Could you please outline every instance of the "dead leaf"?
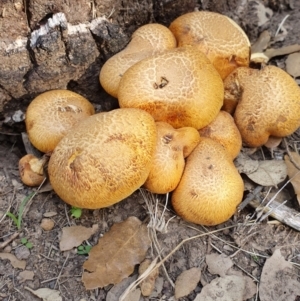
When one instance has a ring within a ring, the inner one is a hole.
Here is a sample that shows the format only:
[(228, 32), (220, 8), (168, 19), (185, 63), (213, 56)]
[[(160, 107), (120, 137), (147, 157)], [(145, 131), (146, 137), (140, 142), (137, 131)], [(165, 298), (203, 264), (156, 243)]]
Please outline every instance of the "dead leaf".
[(71, 250), (73, 248), (78, 246), (82, 244), (83, 241), (88, 239), (97, 231), (98, 227), (98, 225), (93, 225), (92, 228), (88, 228), (83, 226), (78, 226), (64, 227), (62, 230), (62, 234), (60, 242), (60, 250), (63, 251)]
[(208, 284), (204, 286), (200, 294), (199, 293), (194, 301), (213, 301), (217, 300), (224, 301), (244, 301), (245, 280), (241, 277), (233, 275), (229, 275), (231, 276), (219, 277), (213, 280)]
[(129, 292), (129, 294), (125, 297), (124, 301), (139, 301), (141, 296), (141, 290), (138, 288), (134, 289), (133, 291)]
[(264, 161), (259, 161), (259, 165), (257, 170), (251, 173), (247, 173), (247, 176), (253, 181), (258, 184), (262, 186), (276, 186), (280, 183), (286, 178), (287, 174), (287, 168), (285, 162), (282, 160), (266, 160)]
[(83, 268), (90, 272), (84, 272), (82, 279), (86, 289), (93, 289), (105, 287), (109, 284), (114, 284), (118, 283), (131, 274), (134, 270), (134, 266), (144, 260), (147, 251), (150, 246), (151, 241), (148, 235), (148, 231), (147, 226), (143, 224), (137, 217), (130, 217), (122, 223), (112, 225), (110, 231), (100, 238), (98, 244), (92, 248), (89, 254), (89, 259), (84, 263)]
[(266, 260), (262, 272), (260, 282), (259, 291), (260, 301), (270, 301), (277, 300), (292, 301), (296, 300), (296, 296), (300, 296), (300, 290), (299, 283), (295, 277), (297, 273), (290, 262), (287, 262), (281, 254), (280, 249), (277, 249), (270, 258)]
[(289, 55), (288, 56), (285, 62), (286, 64), (286, 71), (291, 75), (294, 77), (299, 77), (300, 75), (300, 52), (296, 52)]
[[(291, 178), (291, 182), (292, 184), (299, 203), (300, 195), (300, 174), (299, 169), (295, 166), (293, 162), (291, 162), (290, 158), (288, 155), (284, 155), (286, 156), (284, 157), (287, 168), (287, 173), (290, 180)], [(300, 156), (295, 152), (290, 152), (290, 156), (291, 156), (293, 161), (299, 166), (300, 166)], [(299, 173), (298, 174), (298, 175), (295, 174)]]
[(253, 279), (248, 276), (244, 276), (244, 274), (240, 271), (232, 269), (231, 268), (228, 272), (228, 275), (234, 275), (244, 279), (245, 281), (245, 287), (243, 296), (243, 300), (247, 300), (252, 298), (257, 292), (257, 287), (253, 280)]
[(207, 262), (209, 272), (214, 275), (217, 274), (223, 277), (227, 274), (228, 270), (233, 266), (233, 262), (232, 261), (229, 257), (224, 254), (220, 254), (212, 253), (213, 254), (206, 255), (206, 264)]
[[(159, 269), (154, 269), (153, 272), (152, 271), (148, 277), (147, 277), (140, 283), (141, 293), (144, 296), (150, 296), (154, 290), (155, 286), (156, 278), (158, 277), (159, 273)], [(150, 259), (146, 259), (140, 264), (139, 271), (139, 275), (142, 275), (147, 269), (150, 265), (152, 261)]]
[(7, 253), (0, 253), (0, 259), (8, 259), (14, 268), (18, 268), (24, 270), (26, 266), (26, 261), (24, 260), (18, 260), (13, 254)]
[(196, 288), (201, 276), (201, 269), (199, 268), (194, 267), (181, 273), (177, 278), (175, 284), (175, 298), (178, 299), (182, 297), (186, 296), (189, 294)]
[(46, 212), (42, 215), (45, 217), (48, 217), (49, 218), (57, 215), (57, 212), (55, 211), (48, 211), (50, 212)]
[(258, 161), (256, 160), (251, 159), (248, 155), (242, 152), (240, 152), (240, 153), (236, 159), (235, 159), (234, 163), (240, 174), (241, 173), (247, 174), (255, 172), (258, 169), (259, 165)]
[(105, 301), (119, 301), (120, 297), (129, 286), (137, 279), (137, 275), (133, 275), (135, 276), (125, 278), (119, 283), (113, 286), (107, 293)]
[(40, 298), (44, 301), (62, 301), (62, 297), (60, 296), (60, 292), (56, 290), (52, 290), (48, 288), (42, 288), (35, 290), (30, 289), (32, 288), (26, 287), (24, 288), (26, 289), (35, 295)]
[(25, 270), (21, 272), (20, 272), (18, 276), (19, 282), (20, 283), (22, 283), (28, 280), (33, 280), (34, 276), (34, 272), (29, 270)]

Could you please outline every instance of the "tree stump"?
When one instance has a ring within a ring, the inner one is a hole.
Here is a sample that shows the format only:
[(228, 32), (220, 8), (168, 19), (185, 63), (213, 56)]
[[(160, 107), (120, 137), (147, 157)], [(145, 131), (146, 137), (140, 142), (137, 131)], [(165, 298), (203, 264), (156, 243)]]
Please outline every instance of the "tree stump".
[[(245, 31), (252, 41), (263, 28), (258, 26), (258, 15), (253, 7), (258, 4), (254, 1), (232, 0), (227, 1), (211, 0), (160, 0), (122, 0), (24, 0), (2, 0), (0, 6), (0, 127), (10, 125), (22, 120), (27, 106), (36, 95), (51, 89), (69, 89), (83, 95), (97, 106), (99, 110), (109, 110), (117, 106), (117, 100), (107, 95), (100, 85), (98, 77), (102, 65), (110, 57), (125, 47), (134, 31), (142, 25), (155, 22), (168, 26), (172, 20), (185, 13), (197, 10), (209, 10), (224, 14), (235, 20)], [(261, 5), (272, 5), (278, 9), (283, 9), (287, 7), (284, 0), (263, 1)]]

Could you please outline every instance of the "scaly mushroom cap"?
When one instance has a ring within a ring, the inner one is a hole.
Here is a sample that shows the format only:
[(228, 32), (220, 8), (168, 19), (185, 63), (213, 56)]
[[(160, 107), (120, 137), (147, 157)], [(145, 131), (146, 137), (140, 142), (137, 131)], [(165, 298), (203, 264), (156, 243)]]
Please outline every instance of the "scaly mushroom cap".
[(159, 24), (147, 24), (137, 29), (133, 34), (130, 42), (125, 49), (116, 54), (106, 61), (100, 72), (99, 79), (102, 86), (110, 95), (117, 98), (118, 94), (118, 89), (120, 80), (126, 70), (137, 62), (145, 58), (162, 52), (168, 49), (176, 48), (176, 41), (174, 36), (168, 28)]
[(203, 137), (207, 137), (212, 139), (218, 142), (225, 147), (230, 154), (232, 159), (236, 158), (240, 151), (242, 146), (242, 140), (241, 135), (236, 125), (232, 116), (228, 113), (224, 111), (220, 111), (215, 120), (213, 121), (207, 126), (199, 130), (200, 136)]
[(191, 45), (206, 54), (220, 74), (223, 79), (236, 68), (240, 66), (249, 66), (250, 54), (250, 43), (248, 38), (242, 29), (231, 19), (224, 15), (212, 12), (204, 11), (198, 11), (185, 14), (179, 17), (172, 22), (169, 28), (174, 34), (179, 46)]
[(108, 112), (96, 114), (87, 118), (80, 123), (61, 140), (53, 152), (49, 161), (48, 170), (50, 182), (54, 190), (62, 200), (75, 207), (93, 209), (106, 207), (118, 202), (127, 197), (144, 184), (149, 174), (151, 167), (156, 145), (156, 126), (152, 117), (147, 112), (129, 107), (128, 109), (118, 109)]
[(204, 54), (190, 46), (186, 46), (166, 51), (162, 54), (147, 58), (137, 63), (128, 69), (124, 74), (120, 82), (118, 96), (120, 107), (130, 107), (143, 109), (151, 114), (156, 121), (163, 121), (168, 123), (175, 128), (186, 127), (202, 128), (211, 122), (217, 115), (223, 103), (224, 92), (222, 79), (216, 70)]
[[(258, 147), (266, 143), (270, 136), (279, 137), (283, 137), (292, 134), (300, 125), (300, 90), (297, 84), (292, 77), (278, 67), (272, 66), (268, 66), (260, 70), (257, 70), (244, 67), (238, 68), (230, 76), (235, 82), (236, 91), (231, 90), (230, 94), (236, 97), (237, 106), (235, 110), (234, 117), (237, 126), (241, 134), (243, 142), (252, 147)], [(227, 92), (227, 86), (232, 86), (229, 81), (224, 88)]]
[(221, 144), (209, 138), (201, 138), (199, 143), (187, 159), (186, 165), (181, 179), (179, 184), (172, 194), (172, 204), (177, 214), (186, 220), (195, 223), (210, 226), (216, 225), (227, 221), (234, 213), (243, 196), (244, 186), (242, 178), (235, 167), (229, 154)]
[(196, 129), (191, 127), (186, 127), (178, 129), (175, 129), (167, 123), (163, 122), (156, 122), (157, 130), (157, 142), (155, 155), (148, 178), (144, 185), (145, 188), (153, 193), (162, 194), (168, 193), (175, 189), (179, 182), (183, 172), (185, 163), (185, 157), (187, 157), (197, 145), (200, 139), (200, 135)]
[(44, 153), (51, 152), (66, 133), (75, 125), (80, 121), (95, 113), (91, 103), (87, 99), (76, 93), (66, 90), (51, 90), (38, 95), (30, 104), (27, 109), (25, 121), (27, 133), (32, 144), (39, 150)]

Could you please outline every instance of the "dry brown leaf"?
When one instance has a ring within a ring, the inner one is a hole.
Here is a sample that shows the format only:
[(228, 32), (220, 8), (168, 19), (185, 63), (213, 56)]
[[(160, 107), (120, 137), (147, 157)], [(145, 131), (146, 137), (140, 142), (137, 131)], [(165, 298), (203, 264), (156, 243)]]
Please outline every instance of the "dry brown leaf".
[(34, 276), (34, 272), (29, 270), (25, 270), (21, 272), (20, 272), (18, 276), (19, 282), (22, 283), (28, 280), (33, 280)]
[(134, 270), (134, 266), (144, 260), (147, 251), (151, 243), (148, 233), (147, 226), (143, 224), (137, 217), (129, 217), (128, 219), (121, 223), (113, 225), (110, 230), (101, 238), (99, 240), (98, 244), (92, 248), (89, 254), (89, 259), (84, 263), (83, 268), (89, 272), (84, 272), (82, 279), (86, 289), (93, 289), (105, 287), (109, 284), (114, 284), (118, 283), (131, 274)]
[(229, 257), (224, 254), (220, 254), (212, 253), (213, 254), (206, 255), (206, 264), (207, 262), (209, 272), (214, 275), (217, 274), (223, 277), (227, 274), (228, 270), (233, 266), (233, 262), (232, 261)]
[[(213, 301), (217, 300), (222, 301), (243, 301), (244, 299), (245, 282), (244, 278), (234, 275), (228, 275), (224, 277), (219, 277), (213, 280), (208, 284), (204, 286), (200, 294), (199, 293), (194, 301)], [(278, 299), (273, 299), (276, 300)]]
[(299, 77), (300, 75), (300, 52), (296, 52), (289, 55), (288, 56), (285, 62), (286, 64), (286, 71), (291, 75), (294, 77)]
[(266, 260), (262, 272), (260, 282), (259, 291), (260, 301), (272, 301), (277, 300), (292, 301), (296, 300), (296, 296), (300, 296), (300, 290), (299, 283), (295, 277), (297, 273), (290, 262), (287, 262), (281, 254), (280, 249), (277, 249), (270, 258)]
[(129, 292), (129, 294), (125, 297), (124, 301), (139, 301), (141, 296), (141, 290), (138, 288), (134, 289), (133, 291)]
[(62, 234), (60, 242), (60, 250), (63, 251), (71, 250), (73, 248), (78, 246), (82, 244), (83, 241), (88, 239), (97, 231), (98, 227), (98, 225), (93, 225), (92, 228), (88, 228), (83, 226), (78, 226), (64, 227), (62, 230)]
[(121, 296), (128, 287), (137, 279), (137, 275), (133, 275), (133, 276), (125, 278), (119, 283), (113, 286), (107, 293), (106, 298), (105, 300), (108, 301), (119, 301), (119, 300)]
[(245, 287), (243, 296), (243, 300), (247, 300), (252, 298), (257, 292), (257, 287), (253, 279), (248, 276), (244, 276), (244, 274), (240, 271), (232, 269), (231, 269), (228, 271), (228, 275), (234, 275), (244, 279), (245, 281)]
[(18, 260), (13, 254), (7, 253), (0, 253), (0, 259), (8, 259), (14, 268), (24, 269), (22, 270), (24, 270), (26, 266), (26, 261), (24, 260)]
[[(290, 158), (288, 155), (284, 155), (286, 156), (284, 157), (287, 168), (287, 172), (288, 176), (291, 180), (291, 182), (292, 184), (299, 203), (300, 195), (300, 174), (299, 169), (295, 166), (293, 162), (291, 162)], [(300, 166), (300, 156), (295, 152), (290, 152), (290, 155), (293, 161), (299, 166)], [(298, 175), (295, 174), (299, 173), (298, 174)]]
[(24, 288), (26, 289), (35, 295), (40, 298), (44, 301), (62, 301), (62, 297), (60, 296), (60, 292), (56, 290), (52, 290), (48, 288), (42, 288), (35, 290), (30, 289), (32, 288), (26, 287)]
[(240, 153), (236, 159), (235, 159), (234, 163), (240, 174), (241, 173), (247, 174), (255, 172), (258, 168), (259, 164), (257, 160), (255, 160), (251, 159), (248, 155), (242, 152), (240, 152)]
[(178, 299), (182, 297), (186, 296), (189, 294), (196, 288), (201, 276), (201, 269), (199, 268), (194, 267), (181, 273), (177, 278), (175, 284), (175, 298)]
[(259, 165), (257, 170), (255, 172), (251, 173), (247, 173), (247, 176), (253, 181), (258, 184), (262, 186), (276, 186), (280, 183), (286, 178), (287, 174), (287, 168), (285, 162), (282, 160), (267, 160), (263, 161), (259, 161)]
[[(151, 274), (147, 277), (140, 283), (141, 293), (144, 296), (150, 296), (154, 290), (155, 286), (155, 281), (159, 274), (159, 269), (154, 269), (154, 271), (150, 273)], [(139, 275), (143, 274), (151, 264), (151, 260), (150, 259), (146, 259), (140, 264), (139, 271)]]

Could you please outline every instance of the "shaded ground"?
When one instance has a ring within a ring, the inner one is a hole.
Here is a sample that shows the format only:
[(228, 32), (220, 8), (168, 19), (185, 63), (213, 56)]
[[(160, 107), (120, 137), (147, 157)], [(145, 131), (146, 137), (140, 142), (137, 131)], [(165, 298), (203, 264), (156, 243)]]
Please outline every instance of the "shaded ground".
[[(0, 260), (0, 300), (41, 300), (25, 289), (26, 286), (36, 289), (44, 287), (59, 290), (64, 300), (104, 300), (112, 286), (86, 292), (81, 280), (82, 266), (87, 257), (83, 255), (78, 255), (76, 250), (61, 252), (59, 248), (59, 242), (63, 227), (73, 225), (82, 225), (90, 228), (94, 223), (99, 225), (97, 232), (88, 240), (88, 244), (95, 245), (103, 234), (108, 231), (113, 224), (121, 222), (130, 216), (135, 216), (143, 221), (147, 221), (148, 213), (145, 201), (139, 192), (134, 193), (131, 197), (109, 208), (98, 210), (84, 210), (80, 219), (71, 218), (70, 207), (60, 200), (54, 192), (46, 191), (36, 195), (28, 205), (22, 219), (22, 226), (18, 236), (0, 251), (13, 254), (19, 259), (27, 261), (25, 270), (32, 271), (34, 276), (32, 280), (25, 280), (20, 277), (21, 269), (13, 268), (9, 260)], [(181, 272), (192, 267), (199, 267), (202, 271), (201, 279), (195, 290), (180, 300), (194, 300), (205, 284), (210, 282), (215, 277), (208, 271), (204, 256), (213, 253), (222, 253), (230, 256), (234, 263), (234, 269), (240, 271), (252, 278), (255, 284), (259, 285), (262, 269), (267, 258), (271, 256), (276, 248), (280, 247), (283, 256), (296, 264), (300, 265), (300, 245), (298, 232), (269, 218), (262, 223), (256, 224), (250, 229), (245, 225), (249, 217), (254, 211), (251, 207), (247, 207), (225, 224), (207, 229), (202, 227), (187, 223), (176, 217), (169, 222), (166, 233), (157, 232), (158, 241), (162, 250), (162, 258), (170, 252), (184, 239), (208, 231), (220, 229), (217, 233), (207, 235), (187, 242), (173, 254), (165, 263), (166, 270), (169, 278), (174, 282)], [(18, 171), (18, 160), (25, 153), (20, 135), (9, 135), (1, 133), (0, 141), (0, 245), (18, 230), (11, 219), (3, 215), (8, 211), (16, 213), (21, 203), (33, 190), (21, 184)], [(300, 33), (300, 4), (295, 3), (294, 10), (287, 12), (292, 15), (285, 22), (284, 29), (288, 33), (272, 47), (277, 47), (296, 43)], [(139, 300), (174, 300), (174, 290), (164, 271), (160, 268), (160, 274), (156, 284), (156, 293), (150, 298), (142, 298)], [(287, 13), (286, 11), (278, 12), (274, 11), (273, 16), (269, 21), (270, 32), (274, 35), (280, 23)], [(43, 231), (40, 224), (45, 215), (54, 221), (54, 228), (50, 231)], [(271, 62), (283, 68), (285, 57), (277, 58)], [(169, 206), (164, 216), (166, 221), (175, 215)], [(30, 250), (21, 243), (21, 238), (26, 238), (33, 246)], [(255, 296), (248, 300), (260, 300)], [(150, 249), (148, 257), (153, 259)], [(231, 229), (223, 229), (233, 225)], [(266, 151), (265, 156), (271, 156)], [(161, 213), (163, 205), (159, 207)], [(263, 196), (266, 190), (262, 192)]]

